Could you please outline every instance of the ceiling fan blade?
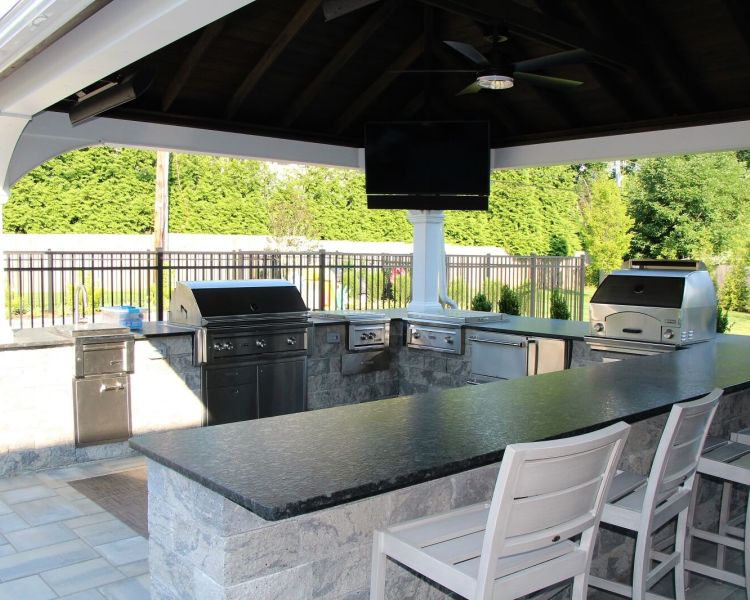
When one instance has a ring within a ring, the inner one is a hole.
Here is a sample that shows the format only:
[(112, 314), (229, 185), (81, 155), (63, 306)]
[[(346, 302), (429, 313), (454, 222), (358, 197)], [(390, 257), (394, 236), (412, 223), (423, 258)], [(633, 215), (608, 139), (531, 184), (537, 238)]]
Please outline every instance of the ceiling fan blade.
[(403, 70), (391, 70), (388, 72), (395, 73), (476, 73), (476, 69), (407, 69)]
[(469, 44), (461, 42), (444, 40), (445, 45), (446, 44), (464, 56), (476, 64), (485, 67), (490, 66), (489, 61), (475, 48)]
[(513, 72), (513, 78), (518, 81), (523, 81), (539, 87), (545, 87), (558, 90), (565, 89), (573, 89), (583, 84), (583, 82), (581, 81), (566, 79), (530, 73), (520, 72)]
[(375, 3), (380, 0), (324, 0), (322, 7), (325, 21), (329, 21), (331, 20), (355, 11), (365, 6)]
[(561, 65), (585, 62), (590, 59), (590, 54), (585, 50), (580, 48), (572, 50), (560, 52), (541, 57), (524, 60), (515, 63), (513, 68), (517, 71), (522, 72), (534, 71), (550, 67)]
[(457, 96), (469, 94), (473, 94), (478, 93), (483, 88), (475, 81), (460, 91), (456, 94)]

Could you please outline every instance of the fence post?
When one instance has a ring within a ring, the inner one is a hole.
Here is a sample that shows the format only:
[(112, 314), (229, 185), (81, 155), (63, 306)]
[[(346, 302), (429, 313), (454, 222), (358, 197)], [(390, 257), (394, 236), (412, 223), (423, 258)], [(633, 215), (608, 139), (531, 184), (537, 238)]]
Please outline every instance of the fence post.
[(48, 305), (47, 309), (54, 320), (54, 285), (53, 262), (53, 254), (51, 249), (48, 249), (46, 253), (47, 267), (47, 278), (48, 300)]
[(164, 269), (164, 262), (163, 251), (157, 249), (156, 254), (156, 291), (157, 313), (157, 321), (164, 321)]
[(533, 253), (531, 256), (530, 283), (530, 302), (529, 317), (536, 317), (536, 304), (537, 270), (537, 256)]
[(326, 265), (326, 251), (322, 247), (319, 251), (319, 264), (318, 273), (319, 295), (318, 300), (319, 306), (317, 307), (321, 310), (325, 310), (325, 291), (326, 277), (325, 273)]
[(581, 254), (579, 258), (580, 262), (579, 267), (579, 280), (580, 284), (579, 299), (579, 317), (581, 321), (587, 321), (586, 317), (584, 314), (584, 300), (586, 279), (585, 272), (586, 254)]

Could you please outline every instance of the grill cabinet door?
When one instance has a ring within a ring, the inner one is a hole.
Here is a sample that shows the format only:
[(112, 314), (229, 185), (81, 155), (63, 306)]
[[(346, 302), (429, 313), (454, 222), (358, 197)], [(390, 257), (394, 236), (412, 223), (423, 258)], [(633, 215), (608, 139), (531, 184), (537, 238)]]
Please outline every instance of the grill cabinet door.
[(306, 357), (294, 358), (296, 359), (276, 361), (258, 364), (258, 386), (259, 418), (268, 417), (304, 411), (306, 407)]
[(216, 425), (258, 418), (257, 393), (257, 377), (255, 364), (241, 364), (225, 367), (208, 369), (204, 370), (203, 393), (203, 398), (206, 413), (205, 418), (206, 425)]

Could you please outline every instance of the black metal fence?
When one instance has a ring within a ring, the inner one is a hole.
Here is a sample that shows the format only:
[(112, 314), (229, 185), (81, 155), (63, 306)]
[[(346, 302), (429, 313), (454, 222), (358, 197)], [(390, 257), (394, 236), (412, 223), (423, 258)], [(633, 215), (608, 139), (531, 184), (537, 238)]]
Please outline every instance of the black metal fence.
[[(310, 309), (377, 309), (405, 307), (410, 300), (412, 258), (410, 254), (381, 254), (308, 252), (5, 252), (5, 265), (7, 318), (13, 328), (36, 327), (71, 323), (75, 290), (82, 286), (86, 291), (89, 306), (80, 313), (96, 323), (100, 307), (127, 304), (143, 307), (146, 320), (165, 320), (172, 288), (180, 280), (286, 279), (297, 286)], [(549, 317), (550, 292), (557, 289), (567, 301), (573, 319), (580, 319), (583, 311), (584, 263), (581, 257), (503, 256), (488, 255), (474, 256), (452, 255), (447, 257), (448, 291), (461, 308), (470, 308), (473, 297), (481, 292), (487, 296), (495, 311), (502, 286), (506, 285), (516, 291), (521, 301), (522, 315)]]

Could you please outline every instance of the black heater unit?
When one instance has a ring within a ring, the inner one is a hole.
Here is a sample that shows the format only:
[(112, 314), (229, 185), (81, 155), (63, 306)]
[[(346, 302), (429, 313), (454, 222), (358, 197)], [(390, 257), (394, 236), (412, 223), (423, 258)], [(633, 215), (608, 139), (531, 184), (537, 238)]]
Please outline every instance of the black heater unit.
[(145, 92), (150, 86), (153, 80), (154, 73), (148, 69), (126, 76), (119, 82), (97, 92), (93, 92), (79, 100), (69, 111), (69, 117), (72, 125), (78, 125), (104, 112), (133, 100)]
[(490, 146), (489, 123), (481, 121), (459, 122), (372, 122), (365, 126), (365, 167), (368, 208), (435, 210), (487, 210), (490, 185)]

